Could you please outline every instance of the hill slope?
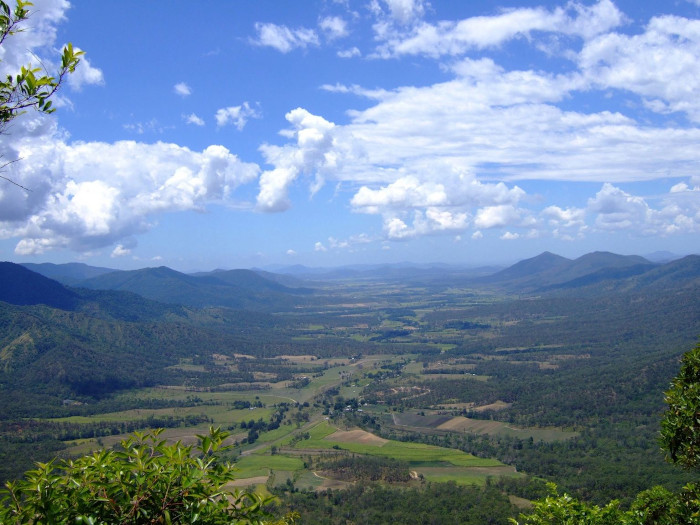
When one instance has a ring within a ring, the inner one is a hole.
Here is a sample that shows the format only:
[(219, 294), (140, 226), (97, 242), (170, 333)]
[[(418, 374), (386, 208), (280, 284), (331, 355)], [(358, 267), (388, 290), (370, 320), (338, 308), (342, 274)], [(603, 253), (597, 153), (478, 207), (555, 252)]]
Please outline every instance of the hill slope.
[(219, 306), (242, 309), (264, 310), (289, 307), (299, 301), (301, 296), (309, 293), (307, 289), (301, 290), (287, 287), (263, 277), (250, 270), (239, 270), (225, 271), (196, 275), (188, 275), (163, 266), (132, 271), (121, 271), (109, 273), (81, 282), (81, 286), (94, 289), (130, 291), (160, 302), (198, 307)]
[(17, 264), (6, 262), (0, 262), (0, 301), (18, 305), (30, 305), (43, 304), (57, 308), (69, 310), (74, 309), (79, 301), (77, 294), (55, 281)]

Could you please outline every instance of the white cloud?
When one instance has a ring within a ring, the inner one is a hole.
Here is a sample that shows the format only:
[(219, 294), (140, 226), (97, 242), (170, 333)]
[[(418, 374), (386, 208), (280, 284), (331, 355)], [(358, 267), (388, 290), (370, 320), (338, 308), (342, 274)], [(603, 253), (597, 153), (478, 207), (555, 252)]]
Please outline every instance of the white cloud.
[(351, 205), (359, 211), (370, 213), (378, 213), (387, 208), (402, 209), (437, 207), (465, 207), (476, 206), (488, 203), (516, 203), (524, 196), (524, 192), (516, 186), (509, 189), (504, 183), (490, 184), (481, 183), (468, 173), (450, 173), (448, 169), (438, 170), (432, 173), (427, 170), (422, 172), (424, 182), (412, 175), (399, 178), (394, 182), (375, 191), (363, 185), (352, 198)]
[(186, 97), (190, 95), (191, 95), (192, 91), (190, 87), (186, 83), (182, 82), (175, 84), (173, 88), (174, 93), (182, 97)]
[(257, 23), (255, 26), (258, 36), (254, 42), (258, 45), (271, 47), (283, 53), (287, 53), (298, 48), (306, 48), (310, 46), (319, 46), (319, 41), (318, 36), (315, 31), (305, 28), (290, 29), (286, 26), (269, 23)]
[[(79, 90), (86, 85), (104, 85), (104, 79), (103, 72), (98, 68), (93, 67), (85, 55), (80, 58), (80, 61), (74, 72), (67, 77), (68, 85), (75, 90)], [(79, 51), (79, 49), (75, 47), (75, 51)]]
[(335, 16), (333, 17), (325, 17), (319, 22), (319, 26), (324, 32), (329, 40), (333, 40), (347, 36), (349, 32), (347, 28), (347, 23), (340, 17)]
[(248, 102), (245, 102), (241, 105), (224, 108), (217, 110), (215, 116), (217, 124), (220, 127), (230, 124), (232, 124), (240, 131), (244, 128), (250, 118), (261, 118), (260, 114), (256, 109), (251, 107)]
[(130, 131), (139, 135), (143, 135), (148, 133), (153, 134), (160, 134), (164, 133), (167, 129), (171, 129), (171, 126), (164, 126), (155, 118), (145, 122), (140, 122), (124, 124), (122, 127), (126, 130)]
[(131, 254), (131, 249), (127, 248), (125, 248), (122, 244), (118, 244), (113, 250), (111, 254), (111, 258), (116, 258), (126, 256)]
[(288, 249), (286, 252), (287, 255), (293, 257), (297, 255), (297, 253), (296, 251), (292, 249)]
[(337, 56), (341, 58), (352, 58), (361, 56), (361, 52), (357, 47), (353, 47), (348, 49), (342, 50), (337, 52)]
[(287, 196), (288, 189), (292, 182), (301, 174), (315, 173), (317, 179), (316, 188), (319, 184), (324, 172), (337, 169), (339, 160), (338, 153), (333, 151), (334, 143), (334, 124), (301, 108), (288, 112), (286, 118), (293, 126), (291, 130), (287, 130), (282, 134), (291, 139), (296, 139), (296, 145), (278, 146), (265, 144), (259, 148), (267, 162), (276, 168), (263, 172), (260, 178), (260, 189), (257, 199), (258, 210), (272, 212), (283, 211), (290, 206)]
[(199, 153), (174, 144), (159, 143), (151, 144), (123, 141), (112, 144), (97, 142), (65, 143), (59, 135), (25, 136), (15, 133), (11, 144), (15, 151), (7, 150), (7, 143), (0, 141), (0, 149), (23, 159), (7, 168), (7, 176), (33, 191), (29, 192), (5, 187), (0, 190), (0, 231), (3, 238), (20, 237), (16, 252), (24, 255), (38, 253), (57, 248), (67, 248), (81, 252), (108, 246), (152, 227), (151, 217), (163, 212), (205, 209), (209, 203), (230, 203), (233, 192), (238, 186), (255, 181), (259, 173), (257, 165), (244, 163), (222, 146), (210, 146)]
[(545, 219), (547, 224), (552, 230), (553, 237), (565, 240), (572, 240), (583, 237), (584, 232), (588, 229), (585, 221), (586, 215), (586, 210), (578, 208), (570, 208), (564, 209), (555, 205), (551, 205), (542, 210), (541, 214)]
[(508, 232), (503, 233), (500, 237), (501, 240), (516, 240), (520, 238), (521, 236), (517, 233), (515, 233), (507, 231)]
[(473, 222), (477, 228), (483, 228), (487, 229), (506, 226), (520, 223), (521, 219), (521, 213), (515, 206), (509, 205), (505, 205), (489, 206), (479, 209)]
[(322, 242), (316, 242), (314, 246), (314, 251), (319, 252), (325, 252), (328, 250), (327, 249)]
[(192, 113), (188, 115), (183, 115), (183, 118), (187, 124), (195, 125), (200, 127), (205, 125), (205, 121), (194, 113)]
[[(0, 76), (4, 77), (18, 73), (22, 66), (38, 67), (52, 74), (60, 69), (61, 54), (63, 46), (56, 43), (58, 24), (65, 19), (65, 15), (70, 6), (68, 0), (49, 0), (45, 1), (36, 1), (29, 7), (30, 15), (29, 21), (20, 26), (20, 30), (4, 41), (0, 50)], [(79, 90), (85, 85), (97, 85), (105, 83), (101, 69), (92, 66), (87, 56), (83, 54), (75, 71), (66, 78), (66, 84), (74, 90)], [(67, 105), (64, 92), (61, 99), (54, 97), (54, 105)], [(75, 46), (74, 51), (80, 51), (79, 47)]]
[(385, 14), (394, 21), (402, 25), (410, 24), (424, 15), (426, 2), (422, 0), (382, 0), (380, 1), (374, 0), (372, 8), (377, 14)]
[(580, 54), (579, 61), (580, 67), (593, 84), (603, 89), (612, 88), (625, 90), (644, 97), (647, 108), (660, 113), (685, 112), (694, 122), (700, 122), (700, 101), (697, 96), (700, 86), (700, 64), (697, 59), (700, 54), (700, 20), (692, 20), (676, 16), (661, 16), (652, 19), (643, 34), (633, 35), (609, 33), (587, 42)]
[(551, 32), (588, 38), (607, 31), (621, 23), (624, 16), (610, 0), (602, 0), (590, 7), (571, 1), (566, 8), (558, 7), (550, 11), (541, 7), (511, 9), (494, 16), (477, 16), (458, 21), (443, 21), (435, 24), (425, 23), (417, 24), (407, 33), (400, 31), (391, 31), (383, 26), (376, 26), (377, 37), (385, 42), (378, 47), (378, 56), (388, 57), (404, 55), (425, 55), (435, 57), (446, 55), (464, 55), (468, 50), (494, 47), (514, 38), (529, 38), (532, 32)]
[(669, 235), (679, 233), (693, 233), (700, 232), (700, 202), (694, 190), (679, 190), (678, 184), (674, 186), (668, 194), (661, 197), (661, 208), (652, 208), (644, 198), (633, 195), (611, 184), (606, 183), (596, 195), (588, 201), (587, 213), (595, 214), (595, 227), (601, 230), (614, 231), (631, 231), (645, 235)]

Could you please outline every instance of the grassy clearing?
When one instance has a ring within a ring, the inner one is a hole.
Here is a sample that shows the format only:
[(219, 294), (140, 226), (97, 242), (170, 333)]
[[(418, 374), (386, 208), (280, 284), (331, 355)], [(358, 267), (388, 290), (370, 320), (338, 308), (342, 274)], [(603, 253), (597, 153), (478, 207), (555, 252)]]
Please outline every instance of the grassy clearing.
[(267, 476), (273, 471), (298, 471), (304, 469), (304, 464), (302, 460), (298, 458), (279, 455), (267, 455), (265, 456), (252, 454), (240, 457), (235, 463), (237, 471), (237, 477), (244, 478), (251, 478), (259, 476)]
[(426, 480), (434, 482), (442, 482), (453, 481), (460, 485), (476, 485), (483, 486), (488, 478), (504, 476), (522, 476), (523, 474), (516, 473), (512, 467), (503, 466), (492, 468), (470, 468), (466, 469), (443, 467), (417, 467), (415, 471), (422, 475)]
[[(297, 449), (331, 449), (335, 448), (348, 451), (353, 453), (380, 456), (406, 461), (410, 463), (445, 463), (461, 467), (492, 467), (503, 466), (498, 460), (479, 458), (459, 450), (451, 449), (419, 443), (400, 442), (382, 439), (363, 431), (349, 432), (339, 432), (338, 439), (334, 438), (336, 429), (325, 421), (309, 430), (310, 439), (301, 441), (295, 445)], [(367, 435), (375, 437), (375, 439), (367, 439)]]
[(577, 436), (579, 432), (567, 431), (555, 428), (517, 428), (509, 426), (502, 422), (488, 420), (477, 420), (458, 416), (443, 424), (437, 427), (438, 429), (462, 432), (468, 432), (480, 434), (495, 435), (504, 435), (526, 439), (532, 438), (536, 441), (543, 441), (548, 442), (568, 439)]

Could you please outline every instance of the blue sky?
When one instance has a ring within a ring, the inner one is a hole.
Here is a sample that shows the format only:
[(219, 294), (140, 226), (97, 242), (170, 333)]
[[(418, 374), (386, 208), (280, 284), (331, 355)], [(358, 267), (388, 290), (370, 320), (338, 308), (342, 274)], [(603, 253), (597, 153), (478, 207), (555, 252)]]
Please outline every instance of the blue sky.
[(119, 268), (165, 265), (182, 270), (301, 264), (312, 266), (409, 261), (474, 265), (512, 262), (548, 250), (571, 258), (595, 250), (642, 254), (663, 250), (681, 254), (700, 252), (700, 1), (509, 1), (333, 0), (296, 2), (256, 0), (185, 2), (115, 2), (36, 0), (28, 30), (6, 41), (0, 51), (0, 74), (39, 60), (50, 69), (60, 47), (70, 41), (87, 54), (58, 97), (58, 111), (49, 117), (27, 112), (0, 139), (0, 153), (6, 161), (23, 159), (6, 167), (3, 174), (31, 191), (0, 181), (0, 259), (25, 262), (79, 262)]

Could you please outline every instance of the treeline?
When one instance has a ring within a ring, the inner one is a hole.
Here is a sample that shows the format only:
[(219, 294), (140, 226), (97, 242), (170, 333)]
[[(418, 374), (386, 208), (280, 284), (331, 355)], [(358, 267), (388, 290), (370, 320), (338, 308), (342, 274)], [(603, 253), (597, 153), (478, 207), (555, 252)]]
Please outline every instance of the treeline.
[(490, 484), (485, 487), (461, 486), (450, 483), (430, 483), (418, 488), (397, 488), (375, 483), (357, 484), (343, 491), (309, 492), (293, 492), (275, 489), (274, 494), (280, 499), (275, 513), (283, 513), (290, 510), (298, 511), (303, 518), (303, 522), (318, 525), (345, 525), (349, 523), (357, 523), (417, 525), (432, 524), (451, 525), (507, 525), (508, 518), (518, 516), (518, 511), (499, 488)]
[(107, 436), (130, 433), (138, 429), (190, 426), (211, 422), (206, 415), (190, 415), (183, 417), (151, 417), (128, 421), (110, 421), (87, 423), (76, 423), (39, 420), (0, 421), (0, 483), (14, 479), (35, 466), (35, 462), (46, 462), (60, 454), (66, 447), (65, 441), (88, 438), (99, 438)]
[(323, 459), (314, 462), (313, 468), (321, 471), (321, 475), (326, 475), (335, 479), (352, 482), (356, 481), (371, 482), (405, 483), (411, 480), (408, 463), (390, 458), (366, 456), (353, 456), (339, 458)]

